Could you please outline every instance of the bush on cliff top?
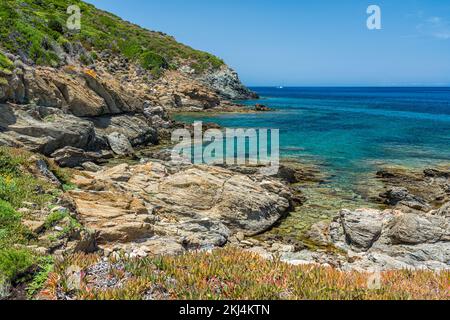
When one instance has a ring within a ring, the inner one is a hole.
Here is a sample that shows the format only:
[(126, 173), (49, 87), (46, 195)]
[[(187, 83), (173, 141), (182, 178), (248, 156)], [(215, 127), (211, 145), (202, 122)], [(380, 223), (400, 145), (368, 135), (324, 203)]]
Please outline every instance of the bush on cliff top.
[[(141, 63), (156, 75), (160, 74), (161, 70), (171, 66), (176, 67), (182, 64), (190, 64), (199, 74), (210, 68), (219, 68), (224, 62), (211, 54), (196, 50), (177, 42), (174, 38), (159, 32), (150, 31), (125, 21), (116, 16), (97, 9), (92, 5), (76, 0), (3, 0), (0, 4), (0, 44), (7, 50), (13, 53), (25, 53), (35, 64), (55, 66), (63, 63), (57, 53), (57, 47), (62, 48), (66, 51), (70, 51), (70, 44), (80, 43), (89, 51), (93, 50), (100, 51), (107, 49)], [(78, 33), (67, 30), (66, 22), (69, 17), (66, 11), (70, 5), (79, 5), (82, 14), (81, 29)]]

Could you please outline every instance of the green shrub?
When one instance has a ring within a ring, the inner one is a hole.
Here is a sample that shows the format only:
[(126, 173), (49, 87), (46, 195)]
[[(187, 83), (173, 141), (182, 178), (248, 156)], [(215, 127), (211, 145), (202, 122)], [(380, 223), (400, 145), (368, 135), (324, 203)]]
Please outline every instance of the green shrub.
[(7, 201), (0, 200), (0, 248), (11, 246), (15, 244), (21, 244), (25, 243), (32, 238), (31, 232), (25, 226), (21, 224), (21, 217), (13, 208)]
[(120, 42), (119, 48), (122, 54), (126, 57), (131, 59), (135, 59), (139, 57), (142, 54), (143, 50), (142, 45), (140, 44), (135, 40), (126, 40)]
[(0, 174), (3, 175), (12, 175), (17, 176), (20, 172), (20, 165), (23, 163), (24, 159), (20, 157), (16, 157), (12, 156), (8, 149), (3, 147), (0, 147)]
[(95, 61), (96, 60), (98, 59), (98, 54), (96, 52), (92, 52), (91, 55), (91, 59)]
[(152, 71), (153, 75), (158, 75), (162, 70), (163, 69), (168, 69), (169, 66), (166, 60), (160, 55), (153, 52), (151, 52), (147, 51), (141, 55), (140, 61), (142, 66), (144, 69)]
[[(151, 70), (153, 74), (157, 75), (170, 66), (186, 64), (192, 64), (199, 73), (209, 68), (217, 68), (224, 64), (221, 60), (207, 53), (193, 49), (178, 42), (172, 37), (162, 33), (150, 31), (125, 21), (112, 14), (98, 10), (93, 6), (78, 0), (49, 0), (45, 1), (29, 0), (2, 0), (0, 4), (0, 42), (3, 48), (13, 53), (23, 52), (37, 64), (42, 65), (57, 66), (60, 62), (54, 48), (58, 46), (63, 47), (67, 51), (69, 47), (66, 43), (80, 43), (88, 50), (102, 51), (106, 49), (138, 62), (142, 62), (145, 68)], [(81, 8), (83, 20), (80, 32), (74, 32), (64, 33), (64, 22), (68, 17), (66, 10), (68, 6), (75, 4)]]
[(14, 208), (18, 208), (22, 207), (23, 202), (30, 202), (35, 204), (40, 207), (47, 203), (53, 198), (53, 194), (51, 193), (53, 186), (48, 182), (37, 178), (30, 174), (24, 174), (16, 177), (6, 176), (0, 176), (0, 199), (4, 200), (10, 203)]
[(28, 298), (32, 299), (44, 286), (48, 278), (48, 275), (53, 271), (54, 265), (54, 261), (51, 256), (47, 256), (39, 259), (37, 263), (38, 271), (34, 276), (32, 280), (27, 286), (27, 294)]
[(54, 17), (52, 17), (49, 19), (48, 26), (49, 28), (54, 31), (60, 34), (63, 34), (64, 32), (64, 28), (62, 23)]
[(31, 251), (23, 249), (3, 248), (5, 249), (0, 249), (0, 273), (6, 281), (11, 282), (17, 281), (20, 276), (25, 273), (29, 271), (35, 262), (35, 258)]
[(0, 199), (0, 228), (6, 227), (20, 222), (20, 216), (13, 208), (10, 204)]
[(52, 227), (62, 220), (67, 216), (68, 216), (66, 212), (56, 211), (47, 216), (45, 223), (45, 228), (48, 229)]
[(93, 63), (91, 56), (88, 56), (84, 54), (80, 55), (80, 59), (79, 57), (81, 63), (85, 65), (91, 65), (89, 64)]
[(0, 55), (0, 74), (8, 75), (11, 74), (11, 71), (13, 67), (13, 63), (4, 55), (1, 52)]

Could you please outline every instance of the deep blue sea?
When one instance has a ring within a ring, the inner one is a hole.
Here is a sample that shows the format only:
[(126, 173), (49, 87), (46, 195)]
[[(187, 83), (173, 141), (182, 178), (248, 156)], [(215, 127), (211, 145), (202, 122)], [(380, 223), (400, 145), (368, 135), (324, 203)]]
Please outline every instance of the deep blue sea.
[(226, 127), (276, 128), (280, 129), (280, 145), (282, 156), (316, 162), (336, 177), (337, 181), (351, 182), (359, 174), (375, 171), (379, 165), (387, 164), (413, 166), (427, 166), (442, 163), (450, 163), (450, 88), (287, 88), (260, 87), (252, 89), (262, 96), (260, 100), (241, 102), (247, 105), (263, 104), (273, 108), (273, 112), (249, 114), (232, 114), (208, 116), (183, 116), (178, 119), (187, 121), (200, 120), (207, 122), (214, 122)]

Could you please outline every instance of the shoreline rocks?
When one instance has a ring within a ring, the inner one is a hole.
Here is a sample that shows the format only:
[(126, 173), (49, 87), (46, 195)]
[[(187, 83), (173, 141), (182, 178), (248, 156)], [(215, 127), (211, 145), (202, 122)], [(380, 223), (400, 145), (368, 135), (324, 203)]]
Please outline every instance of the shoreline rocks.
[(384, 186), (384, 190), (378, 195), (373, 195), (372, 200), (379, 202), (404, 211), (417, 211), (428, 212), (441, 206), (450, 201), (450, 168), (448, 165), (436, 168), (420, 170), (415, 170), (399, 167), (388, 167), (377, 172), (376, 177)]
[(232, 234), (240, 232), (247, 236), (258, 234), (270, 228), (289, 211), (291, 194), (289, 188), (274, 179), (261, 176), (249, 176), (236, 173), (222, 168), (205, 166), (173, 166), (157, 162), (150, 162), (140, 165), (132, 166), (124, 164), (111, 168), (107, 168), (95, 173), (86, 172), (74, 178), (74, 183), (79, 186), (79, 190), (70, 191), (69, 194), (76, 206), (80, 219), (86, 227), (99, 231), (99, 244), (108, 245), (112, 242), (127, 243), (135, 242), (139, 243), (161, 238), (179, 243), (186, 249), (222, 246), (227, 243)]
[[(0, 144), (25, 148), (53, 157), (61, 166), (87, 169), (74, 179), (81, 189), (68, 192), (84, 226), (98, 231), (96, 240), (107, 251), (116, 246), (127, 248), (136, 256), (151, 254), (175, 254), (193, 249), (207, 249), (232, 243), (259, 252), (267, 257), (280, 254), (285, 262), (326, 264), (342, 268), (426, 268), (437, 269), (448, 267), (448, 227), (450, 195), (449, 171), (444, 168), (430, 169), (415, 173), (393, 168), (384, 169), (377, 174), (385, 189), (373, 197), (376, 201), (397, 210), (381, 211), (364, 209), (342, 212), (330, 226), (323, 222), (314, 225), (306, 235), (320, 247), (316, 253), (279, 241), (263, 243), (250, 238), (271, 228), (293, 208), (307, 200), (298, 191), (295, 196), (287, 184), (309, 181), (320, 182), (322, 178), (313, 170), (282, 166), (276, 179), (257, 175), (257, 168), (228, 168), (174, 165), (164, 156), (161, 163), (155, 160), (135, 166), (124, 164), (111, 168), (98, 166), (113, 156), (110, 150), (119, 156), (134, 155), (134, 149), (141, 146), (158, 144), (161, 136), (169, 136), (171, 128), (179, 125), (169, 119), (168, 112), (179, 111), (251, 111), (223, 99), (257, 98), (241, 84), (236, 73), (227, 67), (195, 78), (189, 70), (168, 71), (157, 81), (144, 81), (133, 63), (112, 57), (113, 61), (101, 60), (89, 67), (78, 65), (59, 68), (35, 67), (19, 64), (10, 77), (6, 90), (2, 87), (0, 110)], [(347, 255), (321, 250), (333, 246)], [(257, 111), (270, 111), (267, 107), (258, 104)], [(80, 238), (77, 243), (83, 246), (84, 239)], [(91, 235), (85, 243), (93, 243)]]
[(256, 104), (255, 107), (255, 111), (262, 112), (267, 112), (272, 111), (272, 109), (264, 105), (260, 104)]
[(343, 210), (338, 218), (330, 224), (330, 243), (347, 252), (351, 252), (358, 259), (354, 264), (350, 263), (344, 267), (355, 268), (369, 265), (383, 269), (393, 269), (402, 268), (417, 269), (426, 268), (439, 270), (450, 268), (450, 243), (448, 239), (450, 231), (450, 220), (446, 217), (432, 214), (405, 212), (394, 210), (387, 210), (383, 211), (368, 209), (361, 209), (356, 211)]

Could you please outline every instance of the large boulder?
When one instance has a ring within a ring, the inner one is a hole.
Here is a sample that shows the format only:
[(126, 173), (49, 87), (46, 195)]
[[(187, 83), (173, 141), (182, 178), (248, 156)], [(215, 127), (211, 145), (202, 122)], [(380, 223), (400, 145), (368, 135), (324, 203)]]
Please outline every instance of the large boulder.
[(132, 92), (127, 88), (123, 86), (113, 77), (106, 73), (98, 73), (91, 69), (85, 69), (72, 66), (68, 66), (62, 69), (57, 69), (46, 67), (27, 68), (23, 72), (23, 76), (18, 77), (16, 83), (12, 80), (9, 87), (12, 92), (8, 94), (8, 100), (14, 102), (24, 104), (32, 102), (40, 106), (56, 108), (69, 112), (80, 117), (91, 117), (104, 115), (117, 114), (132, 112), (143, 112), (144, 100), (141, 93)]
[(135, 92), (131, 92), (118, 81), (117, 79), (106, 74), (101, 74), (97, 75), (94, 71), (89, 71), (82, 74), (88, 88), (94, 92), (106, 102), (107, 110), (102, 114), (115, 114), (135, 112), (143, 112), (144, 108), (144, 101), (140, 94)]
[(385, 199), (385, 203), (392, 206), (396, 206), (400, 205), (417, 210), (427, 212), (431, 210), (431, 206), (423, 199), (417, 196), (411, 194), (406, 188), (398, 187), (393, 187), (386, 192), (380, 195), (381, 198)]
[(107, 138), (109, 145), (115, 154), (120, 155), (131, 155), (135, 152), (130, 142), (126, 136), (122, 134), (117, 132), (113, 132), (107, 136)]
[(153, 229), (149, 219), (149, 212), (143, 201), (135, 197), (129, 193), (123, 193), (107, 191), (90, 192), (82, 191), (71, 191), (70, 195), (74, 200), (77, 210), (80, 215), (80, 219), (85, 227), (99, 232), (98, 243), (102, 244), (115, 241), (128, 242), (151, 236), (153, 235)]
[(406, 213), (395, 216), (390, 223), (389, 229), (387, 233), (393, 244), (412, 244), (412, 245), (424, 243), (435, 243), (441, 240), (445, 234), (448, 226), (448, 219), (442, 216), (426, 215), (422, 215), (410, 213)]
[(23, 147), (29, 150), (39, 152), (43, 154), (48, 155), (59, 149), (69, 146), (82, 149), (91, 149), (97, 142), (94, 127), (89, 121), (83, 120), (74, 116), (57, 112), (46, 114), (52, 109), (33, 106), (18, 106), (6, 104), (7, 105), (0, 105), (0, 144), (18, 147)]
[(356, 211), (343, 210), (340, 214), (341, 225), (345, 234), (346, 240), (349, 244), (358, 248), (369, 249), (380, 236), (383, 228), (383, 214), (376, 210), (366, 209), (354, 210)]
[(448, 269), (450, 265), (450, 218), (440, 213), (445, 211), (447, 207), (445, 206), (440, 210), (431, 213), (403, 212), (396, 210), (388, 210), (382, 211), (370, 209), (363, 209), (351, 211), (347, 210), (342, 211), (340, 216), (332, 223), (327, 231), (331, 236), (331, 241), (339, 248), (347, 252), (353, 258), (343, 265), (343, 269), (361, 269), (365, 270), (369, 268), (386, 269), (401, 269), (405, 268), (416, 269), (431, 269), (435, 270)]
[(151, 144), (158, 144), (158, 134), (157, 129), (144, 115), (138, 114), (121, 114), (123, 115), (102, 116), (88, 119), (94, 124), (97, 135), (105, 137), (113, 133), (119, 133), (125, 136), (133, 146), (137, 146)]
[(144, 241), (158, 237), (168, 237), (188, 248), (195, 248), (224, 245), (233, 232), (242, 232), (247, 235), (254, 235), (266, 230), (275, 224), (289, 209), (289, 199), (291, 195), (287, 187), (275, 180), (262, 177), (250, 177), (217, 167), (199, 166), (173, 167), (156, 162), (150, 162), (146, 164), (133, 166), (124, 164), (95, 173), (86, 173), (73, 179), (81, 190), (70, 192), (82, 220), (88, 228), (99, 231), (101, 244), (110, 241), (128, 242), (138, 239)]
[(69, 167), (73, 168), (82, 166), (83, 163), (88, 162), (98, 162), (105, 158), (109, 158), (111, 154), (99, 152), (87, 152), (81, 149), (76, 148), (72, 147), (65, 147), (58, 150), (51, 154), (51, 157), (56, 161), (59, 166), (64, 167)]
[(30, 72), (26, 73), (24, 79), (25, 85), (27, 89), (27, 94), (28, 100), (33, 102), (40, 106), (57, 108), (68, 111), (77, 116), (97, 116), (108, 112), (108, 107), (105, 100), (87, 87), (84, 79), (76, 73), (71, 76), (60, 71), (50, 68), (37, 68)]

